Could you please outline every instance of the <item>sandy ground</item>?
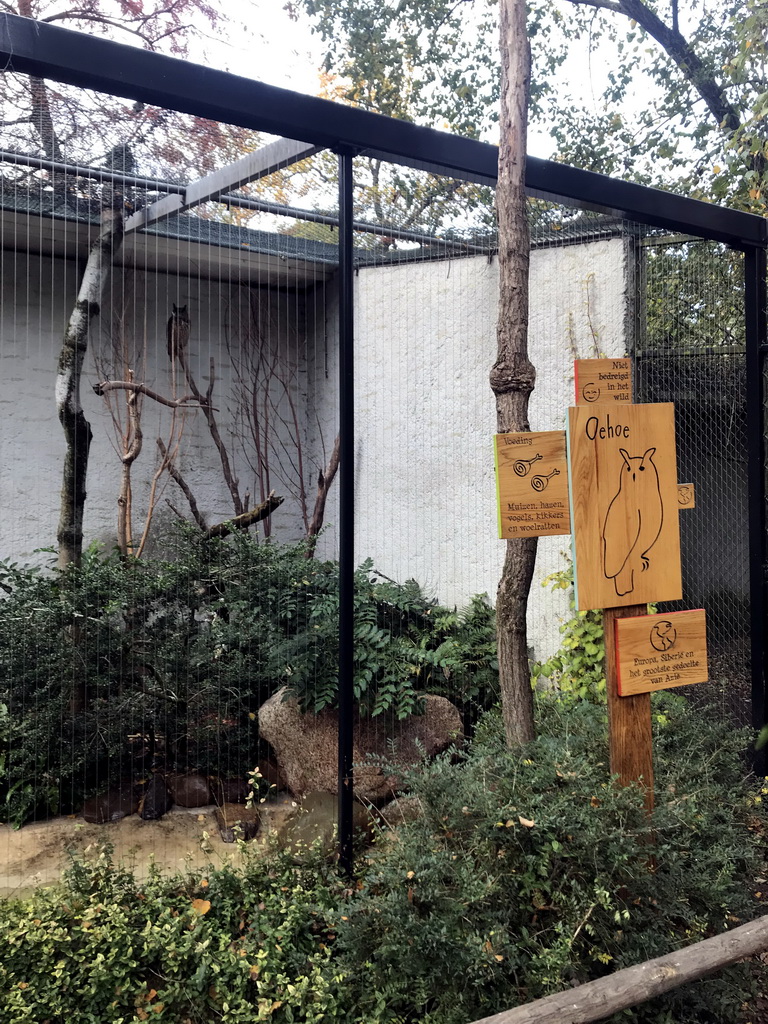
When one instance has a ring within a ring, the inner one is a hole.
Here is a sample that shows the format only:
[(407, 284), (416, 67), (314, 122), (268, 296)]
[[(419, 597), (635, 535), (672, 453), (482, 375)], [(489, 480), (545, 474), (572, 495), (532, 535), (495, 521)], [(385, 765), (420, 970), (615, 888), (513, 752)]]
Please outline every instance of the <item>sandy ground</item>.
[[(23, 896), (38, 887), (54, 884), (71, 860), (71, 853), (81, 852), (93, 844), (111, 843), (114, 849), (114, 858), (132, 869), (138, 877), (146, 877), (151, 861), (165, 872), (238, 862), (241, 856), (237, 844), (225, 844), (220, 837), (213, 806), (190, 809), (175, 806), (159, 821), (144, 821), (134, 814), (118, 822), (99, 825), (86, 823), (80, 816), (56, 818), (46, 822), (28, 824), (18, 831), (0, 824), (0, 897)], [(296, 812), (296, 805), (287, 797), (262, 807), (262, 822), (258, 838), (252, 842), (263, 845), (268, 835), (283, 828)]]

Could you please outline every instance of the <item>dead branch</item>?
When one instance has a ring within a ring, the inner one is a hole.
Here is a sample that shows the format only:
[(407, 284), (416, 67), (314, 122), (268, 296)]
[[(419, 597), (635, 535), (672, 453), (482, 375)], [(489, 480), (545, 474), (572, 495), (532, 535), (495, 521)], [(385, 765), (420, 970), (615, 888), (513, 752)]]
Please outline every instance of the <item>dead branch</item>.
[(205, 534), (207, 538), (225, 537), (237, 530), (244, 530), (272, 514), (283, 502), (285, 498), (275, 495), (273, 491), (266, 500), (251, 510), (214, 526), (208, 529)]
[[(172, 459), (168, 459), (168, 452), (162, 439), (158, 437), (156, 441), (168, 473), (185, 495), (193, 518), (198, 526), (203, 532), (207, 532), (208, 528), (205, 519), (200, 511), (194, 496), (186, 481)], [(178, 511), (168, 502), (174, 512)]]
[(131, 476), (132, 466), (141, 453), (143, 442), (139, 393), (129, 393), (127, 400), (128, 428), (124, 438), (125, 450), (121, 457), (122, 464), (120, 493), (118, 499), (118, 545), (124, 557), (133, 546), (132, 525), (132, 485)]
[(215, 382), (215, 367), (214, 358), (210, 358), (210, 367), (209, 384), (204, 397), (200, 391), (190, 366), (185, 346), (178, 346), (178, 350), (173, 353), (183, 369), (190, 390), (204, 413), (211, 437), (218, 452), (225, 481), (232, 497), (235, 511), (238, 516), (244, 513), (243, 505), (239, 490), (239, 482), (233, 472), (226, 446), (220, 434), (211, 401)]
[(620, 1011), (644, 1002), (768, 948), (768, 914), (752, 922), (689, 946), (679, 951), (618, 971), (611, 975), (501, 1013), (476, 1021), (472, 1024), (587, 1024), (607, 1018)]
[[(169, 399), (150, 389), (143, 383), (137, 383), (130, 381), (117, 381), (105, 380), (92, 386), (94, 391), (98, 396), (103, 396), (108, 392), (115, 390), (124, 390), (147, 396), (158, 403), (170, 408), (189, 407), (190, 403), (202, 408), (207, 407), (208, 398), (195, 395), (187, 395), (177, 399)], [(217, 411), (211, 407), (212, 411)]]
[[(163, 473), (167, 472), (178, 454), (182, 439), (184, 428), (184, 409), (182, 406), (181, 410), (174, 408), (171, 417), (168, 448), (160, 442), (162, 459), (154, 474), (151, 482), (147, 513), (141, 540), (135, 553), (137, 558), (142, 556), (147, 543), (154, 514), (159, 497), (158, 490), (159, 483)], [(181, 411), (181, 422), (179, 425), (177, 417)], [(170, 444), (175, 445), (171, 451)]]
[(340, 460), (340, 438), (337, 434), (330, 459), (325, 471), (319, 471), (317, 492), (312, 517), (307, 532), (310, 543), (307, 549), (307, 558), (311, 558), (314, 553), (314, 540), (322, 527), (324, 519), (327, 497), (331, 486), (338, 471)]

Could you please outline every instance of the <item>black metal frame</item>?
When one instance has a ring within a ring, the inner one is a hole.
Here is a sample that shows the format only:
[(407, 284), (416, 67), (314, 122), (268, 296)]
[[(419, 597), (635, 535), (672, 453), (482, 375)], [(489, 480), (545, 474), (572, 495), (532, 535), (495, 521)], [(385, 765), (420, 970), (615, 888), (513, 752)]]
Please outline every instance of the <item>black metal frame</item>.
[[(340, 740), (339, 751), (341, 860), (349, 870), (352, 862), (352, 688), (353, 649), (352, 593), (354, 566), (354, 457), (352, 199), (352, 155), (375, 156), (403, 165), (493, 186), (497, 182), (497, 147), (231, 75), (226, 73), (14, 15), (0, 14), (0, 56), (5, 69), (34, 75), (236, 125), (326, 146), (339, 153), (341, 331), (340, 335), (340, 536)], [(764, 366), (766, 351), (766, 254), (768, 223), (765, 219), (529, 156), (526, 168), (526, 187), (531, 194), (621, 216), (635, 221), (726, 243), (745, 253), (745, 305), (749, 440), (749, 498), (753, 705), (754, 724), (763, 725), (767, 711), (765, 665), (768, 637), (766, 618), (766, 566)]]

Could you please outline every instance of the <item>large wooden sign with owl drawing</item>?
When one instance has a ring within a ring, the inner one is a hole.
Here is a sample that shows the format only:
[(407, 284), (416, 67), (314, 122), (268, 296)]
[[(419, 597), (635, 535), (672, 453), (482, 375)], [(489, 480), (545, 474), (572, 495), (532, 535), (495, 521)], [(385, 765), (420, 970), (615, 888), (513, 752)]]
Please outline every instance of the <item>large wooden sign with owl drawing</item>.
[(610, 608), (682, 599), (682, 590), (674, 419), (674, 405), (668, 403), (640, 405), (583, 405), (569, 409), (567, 430), (574, 560), (574, 584), (577, 609)]

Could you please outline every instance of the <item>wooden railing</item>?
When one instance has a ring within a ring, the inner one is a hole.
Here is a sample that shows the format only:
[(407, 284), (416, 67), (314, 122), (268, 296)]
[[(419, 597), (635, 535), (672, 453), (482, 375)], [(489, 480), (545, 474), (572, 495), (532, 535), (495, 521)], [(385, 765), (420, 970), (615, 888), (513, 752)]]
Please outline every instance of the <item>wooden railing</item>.
[(617, 972), (611, 975), (497, 1014), (477, 1020), (471, 1024), (587, 1024), (604, 1019), (619, 1011), (639, 1004), (743, 959), (768, 949), (768, 914), (754, 921), (678, 951)]

